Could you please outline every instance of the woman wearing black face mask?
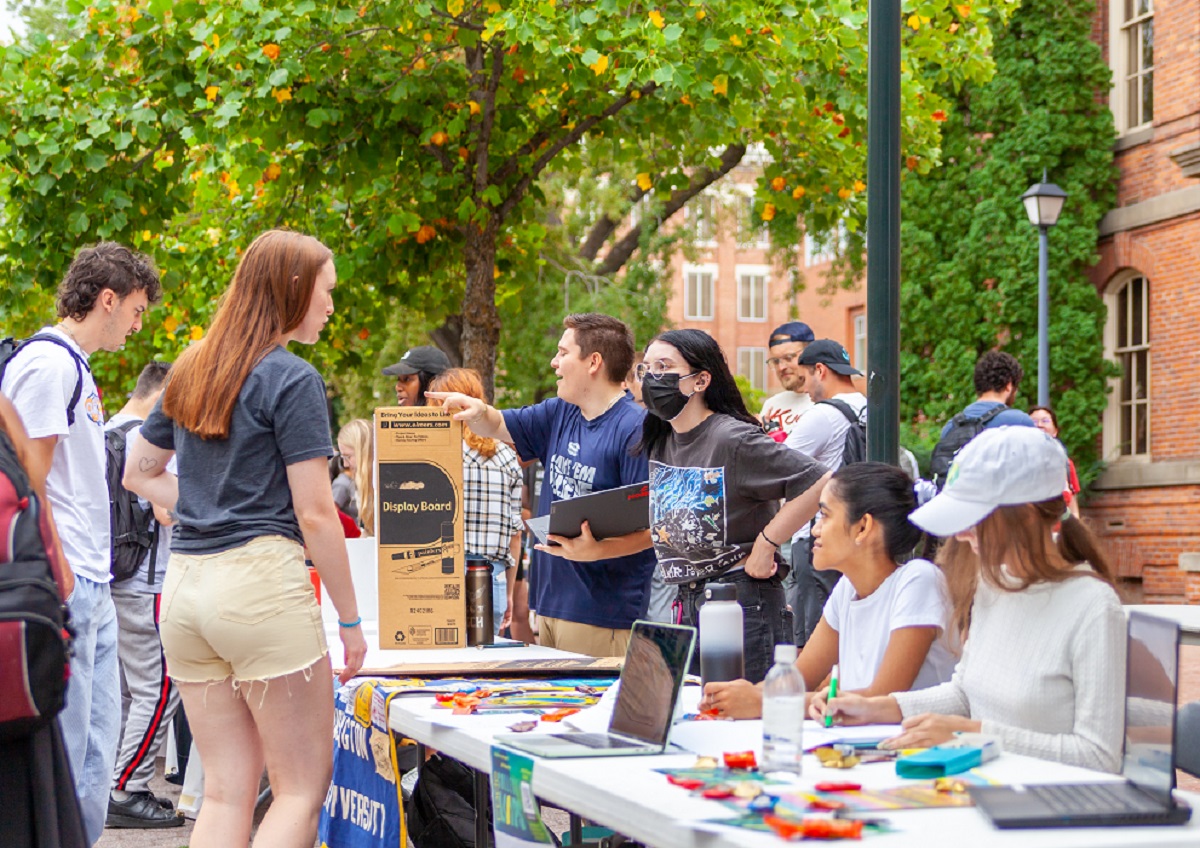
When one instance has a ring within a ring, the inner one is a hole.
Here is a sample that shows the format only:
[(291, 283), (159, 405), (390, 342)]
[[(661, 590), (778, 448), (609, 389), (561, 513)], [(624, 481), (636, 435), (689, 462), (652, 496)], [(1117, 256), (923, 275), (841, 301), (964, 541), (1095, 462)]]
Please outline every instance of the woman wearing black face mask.
[(734, 584), (743, 610), (745, 677), (755, 683), (763, 679), (772, 662), (774, 644), (792, 642), (791, 613), (786, 609), (777, 548), (816, 513), (820, 492), (829, 476), (816, 461), (771, 439), (747, 411), (719, 345), (707, 334), (696, 329), (664, 332), (651, 342), (637, 371), (642, 381), (642, 398), (648, 410), (639, 449), (647, 452), (650, 463), (652, 540), (666, 582), (678, 585), (683, 623), (697, 625), (697, 607), (708, 581)]

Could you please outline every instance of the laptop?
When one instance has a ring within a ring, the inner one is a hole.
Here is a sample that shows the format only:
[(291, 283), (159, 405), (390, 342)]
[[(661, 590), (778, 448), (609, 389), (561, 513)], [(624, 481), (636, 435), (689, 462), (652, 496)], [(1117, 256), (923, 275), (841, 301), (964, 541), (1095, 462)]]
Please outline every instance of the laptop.
[(542, 544), (546, 544), (549, 533), (574, 539), (580, 535), (583, 521), (588, 521), (594, 539), (602, 539), (625, 535), (650, 528), (649, 501), (649, 483), (643, 482), (553, 502), (548, 515), (527, 520), (526, 524)]
[(665, 750), (676, 706), (693, 650), (696, 632), (693, 627), (637, 621), (633, 626), (612, 716), (607, 733), (499, 734), (493, 739), (498, 744), (546, 758), (600, 757), (659, 754)]
[(1170, 825), (1186, 823), (1191, 815), (1191, 807), (1175, 799), (1175, 726), (1179, 673), (1179, 629), (1177, 623), (1131, 610), (1128, 620), (1123, 782), (967, 787), (975, 805), (1000, 829), (1066, 827)]

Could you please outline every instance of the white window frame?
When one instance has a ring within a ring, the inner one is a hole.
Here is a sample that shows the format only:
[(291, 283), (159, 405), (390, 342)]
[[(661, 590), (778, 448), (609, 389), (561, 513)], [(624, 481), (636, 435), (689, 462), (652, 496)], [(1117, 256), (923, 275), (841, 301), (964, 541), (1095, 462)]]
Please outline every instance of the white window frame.
[(856, 308), (857, 312), (851, 315), (852, 343), (854, 360), (852, 364), (864, 374), (868, 373), (867, 368), (867, 318), (865, 309)]
[(766, 391), (766, 367), (767, 347), (738, 347), (736, 352), (737, 356), (737, 374), (745, 377), (754, 389), (760, 391)]
[[(714, 321), (716, 294), (719, 277), (719, 266), (715, 264), (689, 264), (685, 263), (682, 268), (683, 282), (684, 318), (689, 321)], [(709, 276), (709, 301), (707, 314), (696, 307), (704, 304), (694, 304), (690, 278), (692, 274)]]
[[(1111, 393), (1104, 417), (1103, 440), (1104, 456), (1108, 461), (1131, 462), (1149, 462), (1152, 456), (1152, 341), (1150, 334), (1151, 280), (1140, 272), (1130, 271), (1116, 278), (1107, 286), (1104, 298), (1107, 309), (1104, 344), (1106, 356), (1122, 367), (1122, 374), (1110, 380)], [(1126, 324), (1125, 345), (1119, 346), (1120, 299), (1129, 291), (1130, 285), (1140, 280), (1142, 285), (1141, 296), (1142, 300), (1140, 326), (1135, 327), (1133, 310), (1126, 310), (1125, 317)], [(1143, 397), (1127, 400), (1125, 396), (1126, 380), (1129, 376), (1124, 366), (1132, 359), (1145, 371)], [(1123, 415), (1125, 406), (1130, 408), (1130, 433), (1136, 433), (1138, 416), (1144, 417), (1146, 431), (1144, 450), (1124, 438)], [(1140, 340), (1131, 337), (1135, 331), (1141, 332)]]
[[(1109, 53), (1110, 67), (1113, 73), (1113, 86), (1110, 97), (1110, 105), (1118, 135), (1123, 135), (1151, 127), (1153, 119), (1153, 89), (1154, 65), (1142, 68), (1139, 55), (1132, 55), (1129, 46), (1129, 31), (1135, 28), (1140, 32), (1143, 27), (1149, 26), (1153, 45), (1154, 9), (1153, 0), (1145, 0), (1148, 9), (1138, 15), (1137, 10), (1140, 0), (1109, 0)], [(1141, 96), (1132, 104), (1129, 94), (1130, 79), (1138, 79), (1149, 76), (1151, 93), (1151, 116), (1135, 122), (1140, 115)], [(1127, 1), (1132, 6), (1133, 16), (1126, 20), (1125, 9)]]
[(832, 262), (845, 252), (848, 245), (848, 232), (843, 222), (838, 222), (836, 236), (831, 238), (822, 246), (818, 246), (817, 241), (806, 231), (804, 238), (805, 262), (806, 267)]
[[(736, 219), (737, 229), (736, 238), (738, 247), (745, 249), (767, 249), (771, 244), (766, 222), (756, 218), (754, 206), (755, 202), (753, 193), (739, 190), (735, 195), (737, 204), (736, 211)], [(752, 228), (753, 232), (747, 232)]]
[[(735, 269), (737, 284), (738, 321), (742, 322), (757, 323), (765, 323), (768, 317), (770, 300), (769, 296), (770, 284), (770, 267), (766, 265), (746, 265), (738, 264)], [(744, 308), (744, 292), (749, 280), (761, 279), (761, 300), (759, 304), (760, 308), (757, 315), (753, 311), (747, 312)]]
[[(719, 232), (719, 213), (721, 206), (720, 198), (716, 194), (709, 192), (703, 192), (692, 200), (695, 205), (689, 204), (686, 208), (694, 243), (700, 247), (716, 248)], [(701, 232), (702, 228), (708, 232)]]

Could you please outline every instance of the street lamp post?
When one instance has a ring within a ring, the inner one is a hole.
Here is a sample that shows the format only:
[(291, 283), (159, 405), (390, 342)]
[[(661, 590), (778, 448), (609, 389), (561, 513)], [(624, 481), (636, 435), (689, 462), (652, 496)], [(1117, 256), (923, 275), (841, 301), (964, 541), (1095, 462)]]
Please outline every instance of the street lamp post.
[(1030, 187), (1022, 196), (1029, 220), (1039, 230), (1038, 323), (1038, 381), (1037, 402), (1039, 406), (1049, 406), (1049, 346), (1048, 333), (1049, 311), (1048, 282), (1048, 230), (1056, 224), (1068, 194), (1057, 185), (1048, 182), (1045, 170), (1041, 182)]

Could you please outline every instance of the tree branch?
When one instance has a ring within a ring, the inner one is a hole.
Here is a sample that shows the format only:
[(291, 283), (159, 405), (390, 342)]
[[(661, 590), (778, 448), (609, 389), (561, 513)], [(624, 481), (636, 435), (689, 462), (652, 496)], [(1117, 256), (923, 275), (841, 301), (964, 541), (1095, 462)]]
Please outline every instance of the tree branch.
[[(729, 172), (741, 161), (747, 150), (745, 144), (734, 144), (726, 147), (720, 156), (721, 164), (716, 168), (703, 168), (692, 175), (686, 188), (674, 190), (664, 206), (659, 220), (664, 221), (668, 219), (680, 209), (691, 199)], [(608, 276), (621, 269), (628, 261), (638, 246), (646, 223), (644, 221), (633, 227), (615, 244), (595, 271), (597, 275)]]
[[(532, 184), (551, 161), (565, 148), (576, 143), (588, 132), (598, 124), (610, 117), (614, 116), (634, 100), (633, 94), (636, 90), (640, 96), (649, 96), (659, 87), (652, 81), (646, 83), (639, 89), (629, 89), (601, 112), (587, 117), (577, 123), (575, 128), (550, 145), (519, 180), (502, 202), (496, 213), (497, 220), (502, 222), (523, 198)], [(520, 150), (508, 161), (513, 162), (520, 154)], [(498, 173), (503, 172), (509, 163), (506, 162)], [(492, 180), (493, 184), (499, 184), (499, 180)], [(533, 139), (521, 148), (525, 149)]]
[[(581, 257), (590, 262), (594, 261), (600, 249), (620, 224), (623, 218), (616, 218), (604, 214), (592, 227), (580, 251)], [(631, 198), (630, 207), (635, 206), (648, 192), (638, 187)]]

